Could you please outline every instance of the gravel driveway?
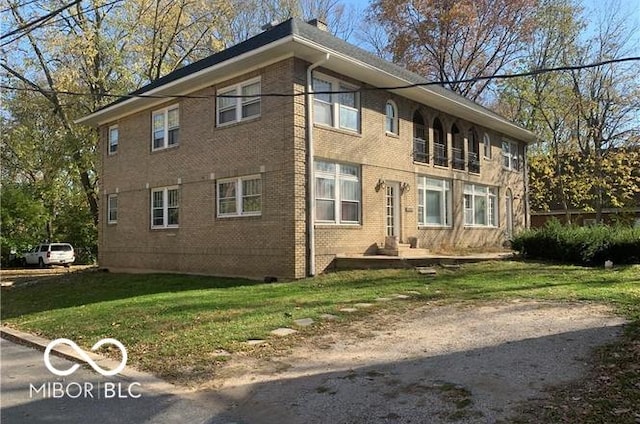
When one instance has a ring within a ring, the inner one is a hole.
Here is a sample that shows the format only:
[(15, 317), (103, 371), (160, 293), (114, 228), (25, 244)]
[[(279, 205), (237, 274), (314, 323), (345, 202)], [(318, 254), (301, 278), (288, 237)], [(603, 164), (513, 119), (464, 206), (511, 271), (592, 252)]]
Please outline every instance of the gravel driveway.
[(606, 306), (582, 303), (554, 303), (527, 301), (510, 301), (467, 305), (427, 305), (399, 317), (388, 314), (372, 314), (370, 319), (350, 326), (349, 331), (310, 338), (309, 343), (295, 349), (286, 356), (262, 360), (243, 358), (232, 360), (224, 370), (227, 377), (219, 389), (202, 395), (202, 402), (222, 402), (231, 406), (227, 411), (211, 419), (210, 423), (453, 423), (482, 423), (507, 422), (519, 403), (544, 396), (545, 387), (578, 379), (586, 369), (585, 361), (594, 347), (611, 342), (620, 334), (624, 320), (614, 316)]

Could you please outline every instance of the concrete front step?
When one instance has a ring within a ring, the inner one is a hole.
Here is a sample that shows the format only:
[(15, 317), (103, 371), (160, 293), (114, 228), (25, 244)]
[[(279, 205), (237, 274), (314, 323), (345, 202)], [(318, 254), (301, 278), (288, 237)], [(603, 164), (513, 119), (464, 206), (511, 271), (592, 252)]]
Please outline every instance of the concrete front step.
[(400, 244), (397, 249), (380, 248), (376, 251), (378, 255), (389, 256), (410, 257), (422, 256), (430, 254), (428, 249), (412, 248), (407, 244)]

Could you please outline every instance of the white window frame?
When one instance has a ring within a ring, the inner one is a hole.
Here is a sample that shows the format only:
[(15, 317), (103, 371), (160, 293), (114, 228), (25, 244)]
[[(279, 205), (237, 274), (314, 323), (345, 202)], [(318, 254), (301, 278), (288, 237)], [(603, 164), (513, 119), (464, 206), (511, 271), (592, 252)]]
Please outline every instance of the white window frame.
[[(107, 224), (117, 224), (118, 204), (118, 194), (109, 194), (107, 197)], [(113, 213), (115, 215), (115, 219), (111, 218)], [(115, 205), (111, 202), (115, 199)]]
[[(361, 127), (361, 110), (360, 93), (357, 91), (359, 87), (345, 82), (333, 77), (318, 73), (314, 73), (312, 80), (312, 86), (314, 86), (313, 82), (317, 80), (323, 82), (330, 84), (332, 94), (329, 94), (330, 98), (329, 103), (325, 100), (317, 98), (315, 95), (313, 100), (314, 108), (313, 114), (314, 124), (330, 126), (339, 129), (356, 133), (360, 133)], [(315, 108), (317, 103), (331, 106), (331, 123), (322, 122), (316, 121)], [(356, 128), (341, 125), (341, 116), (342, 110), (350, 111), (356, 113)], [(348, 93), (338, 93), (343, 91), (353, 91), (355, 107), (345, 105), (340, 102), (340, 96)], [(332, 92), (339, 92), (334, 94)]]
[(504, 169), (512, 171), (519, 171), (520, 169), (519, 147), (518, 143), (510, 140), (504, 139), (502, 142), (502, 165)]
[[(179, 186), (171, 186), (169, 187), (151, 188), (150, 204), (151, 218), (151, 229), (160, 229), (177, 228), (179, 227), (180, 203), (180, 193)], [(172, 206), (171, 209), (178, 209), (178, 223), (174, 224), (169, 224), (169, 191), (176, 191), (178, 203), (177, 206)], [(162, 209), (162, 215), (163, 221), (162, 225), (154, 225), (154, 211), (155, 209)], [(162, 194), (162, 204), (161, 208), (154, 207), (154, 193), (161, 192)]]
[(491, 159), (492, 157), (491, 138), (489, 134), (485, 132), (483, 139), (483, 155), (485, 159)]
[[(465, 227), (497, 228), (499, 225), (498, 189), (494, 187), (474, 184), (465, 184), (463, 196), (463, 217)], [(485, 198), (484, 224), (476, 222), (476, 198)], [(471, 220), (467, 219), (470, 215)]]
[[(180, 109), (178, 103), (164, 108), (153, 111), (151, 117), (151, 145), (152, 151), (157, 151), (177, 146), (180, 144)], [(161, 146), (155, 148), (155, 117), (162, 114), (164, 127), (163, 130), (163, 142)], [(178, 117), (178, 125), (174, 127), (169, 127), (169, 112), (173, 111), (177, 109)], [(169, 145), (169, 131), (178, 130), (178, 141)]]
[[(451, 181), (446, 179), (433, 178), (419, 174), (417, 183), (418, 191), (417, 207), (418, 215), (418, 225), (421, 227), (445, 227), (450, 228), (452, 225), (452, 200)], [(441, 219), (439, 223), (427, 223), (427, 192), (437, 192), (440, 196), (440, 215)]]
[[(385, 131), (387, 134), (398, 135), (399, 133), (399, 125), (398, 108), (396, 104), (393, 100), (388, 100), (385, 104)], [(391, 116), (389, 113), (391, 110)]]
[[(222, 127), (244, 121), (255, 119), (261, 117), (262, 103), (262, 99), (260, 95), (262, 92), (261, 81), (261, 77), (256, 77), (236, 84), (224, 87), (217, 90), (217, 96), (239, 96), (234, 98), (229, 98), (229, 100), (235, 101), (233, 105), (222, 108), (222, 100), (225, 97), (217, 97), (216, 104), (216, 122), (218, 127)], [(259, 90), (257, 96), (246, 98), (242, 97), (244, 88), (258, 83)], [(243, 117), (243, 107), (252, 104), (258, 104), (259, 108), (259, 113)], [(234, 119), (222, 123), (220, 117), (222, 112), (228, 111), (235, 110), (235, 115)]]
[[(333, 198), (319, 198), (316, 190), (314, 202), (320, 200), (333, 201), (334, 205), (334, 220), (323, 220), (318, 218), (316, 212), (315, 224), (322, 224), (351, 225), (360, 225), (362, 218), (362, 194), (361, 169), (359, 165), (343, 163), (339, 163), (325, 160), (315, 160), (314, 165), (322, 163), (324, 164), (333, 165), (333, 171), (326, 171), (315, 168), (314, 174), (315, 180), (320, 179), (334, 180), (334, 187)], [(343, 202), (357, 204), (357, 221), (342, 220), (342, 206)], [(357, 183), (357, 199), (343, 199), (342, 190), (342, 181), (348, 181)], [(341, 167), (346, 167), (355, 168), (357, 175), (346, 174), (341, 172)]]
[[(114, 155), (116, 154), (118, 150), (119, 140), (119, 130), (118, 125), (113, 125), (108, 128), (108, 154), (110, 155)], [(115, 132), (115, 141), (112, 136)]]
[[(216, 188), (217, 194), (216, 199), (216, 209), (218, 218), (256, 216), (260, 216), (262, 213), (263, 202), (262, 204), (264, 189), (261, 174), (252, 175), (221, 179), (217, 181)], [(220, 201), (224, 198), (221, 197), (221, 185), (231, 183), (235, 184), (235, 212), (231, 213), (221, 213)], [(260, 181), (260, 194), (245, 195), (243, 192), (244, 187), (242, 182), (256, 180)], [(260, 210), (256, 211), (244, 211), (243, 199), (250, 196), (260, 198)]]

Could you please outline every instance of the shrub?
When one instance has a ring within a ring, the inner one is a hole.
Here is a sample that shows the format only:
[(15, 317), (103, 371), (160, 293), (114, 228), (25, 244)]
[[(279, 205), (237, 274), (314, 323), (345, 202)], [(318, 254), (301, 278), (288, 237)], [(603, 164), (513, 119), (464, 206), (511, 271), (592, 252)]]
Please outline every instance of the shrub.
[(527, 230), (517, 235), (512, 242), (512, 247), (526, 258), (547, 259), (564, 262), (592, 266), (601, 266), (606, 260), (610, 260), (615, 264), (627, 264), (640, 263), (640, 228), (635, 228), (619, 226), (600, 226), (588, 227), (564, 226), (556, 220), (550, 220), (543, 228)]

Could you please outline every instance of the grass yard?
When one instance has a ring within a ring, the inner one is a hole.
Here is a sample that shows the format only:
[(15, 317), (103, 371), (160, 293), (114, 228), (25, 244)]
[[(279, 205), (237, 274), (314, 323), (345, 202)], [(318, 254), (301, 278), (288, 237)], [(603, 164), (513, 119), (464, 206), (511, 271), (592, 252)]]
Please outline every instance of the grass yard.
[[(243, 342), (249, 339), (269, 337), (269, 331), (281, 326), (291, 326), (294, 319), (309, 317), (316, 319), (323, 313), (338, 314), (342, 322), (365, 316), (366, 310), (353, 315), (339, 314), (338, 309), (360, 302), (373, 302), (375, 298), (414, 290), (411, 300), (380, 303), (375, 308), (409, 308), (425, 301), (466, 301), (523, 298), (558, 300), (585, 300), (613, 304), (618, 311), (637, 323), (640, 319), (640, 266), (628, 266), (609, 270), (513, 261), (470, 264), (456, 270), (439, 270), (436, 278), (422, 276), (411, 270), (356, 271), (335, 273), (295, 282), (266, 284), (249, 280), (179, 275), (126, 275), (92, 272), (71, 275), (29, 286), (3, 289), (1, 315), (3, 324), (50, 338), (67, 337), (88, 348), (100, 338), (115, 337), (127, 346), (130, 364), (175, 382), (196, 381), (212, 377), (218, 362), (224, 360), (217, 351), (223, 349), (232, 352), (253, 349)], [(322, 332), (327, 324), (317, 324), (301, 332)]]

